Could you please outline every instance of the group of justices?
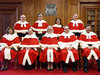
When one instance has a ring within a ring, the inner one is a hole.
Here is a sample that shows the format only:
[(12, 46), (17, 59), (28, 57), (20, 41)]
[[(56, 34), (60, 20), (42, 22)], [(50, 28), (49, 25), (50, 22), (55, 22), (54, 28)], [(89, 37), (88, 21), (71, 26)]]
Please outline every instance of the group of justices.
[[(72, 70), (75, 72), (77, 72), (76, 68), (77, 64), (76, 64), (79, 59), (78, 50), (77, 52), (78, 48), (79, 42), (82, 49), (82, 54), (84, 62), (83, 61), (84, 67), (84, 72), (87, 73), (88, 73), (87, 66), (88, 68), (88, 60), (90, 60), (91, 56), (94, 56), (95, 60), (97, 60), (98, 70), (100, 73), (100, 52), (99, 50), (100, 42), (95, 33), (91, 31), (91, 25), (87, 25), (85, 29), (82, 21), (80, 20), (78, 20), (78, 15), (76, 14), (73, 15), (73, 20), (70, 21), (68, 25), (69, 26), (63, 26), (60, 18), (56, 18), (55, 23), (53, 26), (49, 26), (47, 22), (44, 20), (43, 19), (43, 14), (41, 13), (38, 14), (38, 20), (31, 26), (26, 20), (26, 16), (21, 14), (20, 21), (16, 22), (13, 29), (13, 27), (8, 27), (6, 31), (6, 33), (2, 38), (0, 42), (0, 61), (4, 60), (3, 61), (3, 64), (1, 70), (7, 70), (10, 60), (15, 58), (17, 55), (18, 48), (20, 47), (20, 50), (18, 54), (18, 63), (23, 65), (25, 68), (25, 70), (29, 70), (33, 67), (31, 65), (34, 63), (38, 55), (38, 53), (37, 49), (40, 48), (41, 48), (42, 51), (39, 56), (39, 61), (45, 63), (43, 62), (47, 62), (47, 71), (53, 71), (53, 62), (57, 63), (62, 62), (63, 68), (63, 72), (67, 72), (67, 63), (68, 65), (70, 58), (71, 60), (73, 65), (72, 66)], [(60, 48), (60, 52), (58, 52), (58, 48)]]

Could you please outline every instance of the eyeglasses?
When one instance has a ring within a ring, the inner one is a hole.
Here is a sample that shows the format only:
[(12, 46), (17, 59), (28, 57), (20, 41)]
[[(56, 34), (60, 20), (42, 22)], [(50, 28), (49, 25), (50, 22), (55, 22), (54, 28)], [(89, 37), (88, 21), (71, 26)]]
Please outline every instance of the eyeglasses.
[(37, 16), (40, 17), (44, 17), (42, 16)]

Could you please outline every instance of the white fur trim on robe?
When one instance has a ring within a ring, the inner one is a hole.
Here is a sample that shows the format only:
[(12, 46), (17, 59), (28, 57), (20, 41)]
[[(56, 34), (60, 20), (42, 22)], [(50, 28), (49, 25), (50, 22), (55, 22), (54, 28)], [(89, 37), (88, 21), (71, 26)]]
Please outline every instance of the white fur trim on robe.
[(47, 52), (47, 61), (49, 62), (53, 62), (53, 50), (52, 49), (48, 49)]
[(8, 60), (11, 60), (11, 55), (10, 50), (12, 49), (5, 48), (4, 53), (4, 58)]
[(68, 51), (67, 49), (68, 53), (65, 63), (69, 63), (69, 59), (71, 58), (71, 61), (74, 62), (75, 62), (75, 59), (73, 54), (72, 51)]
[[(88, 44), (92, 44), (92, 46), (98, 49), (99, 49), (100, 41), (91, 42), (93, 41), (88, 42), (80, 40), (79, 41), (80, 45), (82, 48), (83, 49), (88, 47)], [(88, 39), (92, 39), (90, 37), (94, 35), (98, 36), (93, 32), (90, 32), (89, 35), (86, 31), (81, 34), (86, 35), (84, 36), (88, 37)]]
[(9, 46), (5, 43), (0, 43), (0, 51), (1, 51), (7, 46)]
[(15, 33), (13, 34), (6, 34), (2, 37), (5, 37), (7, 40), (12, 41), (13, 40), (17, 37), (19, 36)]
[[(53, 45), (45, 44), (41, 44), (40, 42), (40, 45), (42, 48), (43, 51), (46, 47), (51, 47), (57, 50), (58, 44), (51, 44)], [(49, 34), (50, 33), (46, 33), (43, 37), (52, 38), (57, 37), (57, 35), (53, 33)]]
[(28, 64), (31, 65), (32, 65), (31, 61), (28, 54), (29, 50), (30, 49), (27, 49), (23, 59), (22, 65), (25, 65), (27, 59)]
[[(37, 29), (33, 27), (32, 28), (32, 29), (39, 32), (40, 33), (42, 33), (42, 31), (47, 31), (47, 27), (46, 29)], [(40, 27), (42, 27), (42, 25), (39, 25), (39, 21), (40, 22), (38, 19), (35, 23), (38, 23), (39, 28)], [(43, 21), (42, 19), (41, 24), (43, 23), (47, 23), (44, 19)]]
[(74, 23), (73, 24), (74, 27), (76, 23), (77, 27), (78, 25), (78, 23), (82, 23), (84, 26), (84, 23), (80, 20), (76, 20), (78, 21), (71, 20), (70, 22)]
[(51, 27), (56, 27), (61, 28), (63, 26), (56, 24)]
[(96, 61), (97, 60), (99, 59), (97, 55), (94, 51), (95, 50), (91, 50), (91, 51), (88, 57), (87, 58), (89, 61), (92, 55), (93, 55)]
[(83, 49), (88, 47), (88, 44), (92, 44), (92, 46), (98, 49), (99, 49), (99, 47), (100, 41), (94, 42), (87, 42), (79, 40), (81, 41), (79, 41), (81, 48), (82, 46), (82, 50)]
[[(40, 45), (21, 45), (19, 46), (23, 48), (21, 50), (26, 47), (28, 47), (33, 48), (37, 51), (37, 50), (38, 49), (33, 47), (40, 47)], [(25, 38), (29, 39), (30, 38), (34, 38), (38, 39), (36, 35), (35, 36), (35, 32), (34, 31), (32, 35), (26, 35), (23, 39), (24, 41)]]
[(73, 42), (65, 42), (67, 43), (62, 42), (58, 42), (60, 49), (62, 49), (66, 47), (71, 46), (75, 48), (77, 51), (78, 47), (78, 40), (77, 40)]

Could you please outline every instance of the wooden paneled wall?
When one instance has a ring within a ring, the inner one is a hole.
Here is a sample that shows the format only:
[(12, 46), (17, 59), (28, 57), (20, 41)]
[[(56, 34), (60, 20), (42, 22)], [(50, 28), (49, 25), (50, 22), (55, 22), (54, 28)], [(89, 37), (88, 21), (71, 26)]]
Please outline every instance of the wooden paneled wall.
[[(43, 13), (44, 17), (44, 21), (45, 20), (47, 21), (49, 25), (53, 25), (55, 23), (55, 19), (58, 17), (61, 18), (62, 22), (63, 25), (65, 25), (63, 26), (68, 25), (69, 21), (72, 20), (72, 17), (74, 13), (77, 13), (80, 19), (85, 22), (83, 14), (81, 11), (83, 11), (82, 5), (81, 7), (82, 2), (88, 4), (86, 3), (92, 2), (90, 3), (96, 2), (100, 2), (100, 0), (0, 0), (0, 40), (3, 34), (4, 35), (6, 32), (6, 28), (9, 26), (14, 26), (14, 23), (20, 19), (20, 15), (22, 14), (26, 15), (28, 23), (29, 22), (32, 26), (37, 19), (38, 19), (37, 15), (39, 14), (37, 13)], [(56, 4), (57, 8), (57, 16), (45, 16), (45, 8), (48, 3)]]

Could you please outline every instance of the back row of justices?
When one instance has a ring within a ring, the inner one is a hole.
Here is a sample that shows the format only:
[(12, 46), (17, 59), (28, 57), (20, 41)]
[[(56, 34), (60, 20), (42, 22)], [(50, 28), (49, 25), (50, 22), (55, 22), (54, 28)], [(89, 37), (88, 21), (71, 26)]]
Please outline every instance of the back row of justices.
[[(43, 19), (43, 14), (41, 13), (38, 14), (38, 19), (32, 26), (32, 28), (34, 32), (35, 32), (37, 37), (39, 37), (39, 40), (41, 40), (42, 36), (46, 33), (47, 29), (48, 25), (49, 26), (47, 22), (44, 20)], [(18, 36), (19, 36), (21, 41), (22, 41), (22, 39), (27, 33), (27, 31), (31, 26), (26, 20), (26, 16), (25, 15), (21, 15), (20, 20), (21, 21), (17, 21), (14, 26), (15, 32), (17, 32)], [(78, 39), (79, 37), (79, 36), (84, 30), (84, 25), (82, 21), (80, 20), (78, 20), (78, 15), (76, 14), (73, 15), (73, 20), (70, 21), (68, 25), (70, 29), (77, 37)], [(54, 31), (52, 32), (55, 33), (57, 36), (58, 38), (60, 35), (63, 31), (63, 26), (61, 22), (61, 19), (60, 18), (56, 18), (55, 23), (52, 27), (53, 27)]]
[[(27, 70), (32, 68), (32, 66), (31, 66), (35, 61), (38, 55), (37, 47), (38, 48), (39, 46), (42, 50), (42, 51), (39, 56), (39, 61), (45, 63), (43, 62), (47, 62), (48, 63), (47, 67), (47, 71), (52, 71), (53, 69), (53, 62), (57, 63), (62, 62), (63, 64), (63, 72), (67, 72), (67, 65), (69, 62), (69, 60), (70, 58), (73, 64), (72, 69), (75, 72), (77, 72), (76, 67), (77, 63), (76, 65), (77, 60), (79, 60), (78, 49), (79, 42), (82, 49), (82, 54), (84, 62), (83, 61), (84, 67), (84, 72), (88, 73), (87, 66), (88, 68), (88, 60), (90, 60), (91, 56), (94, 56), (95, 60), (97, 60), (98, 70), (100, 73), (100, 52), (99, 50), (100, 42), (95, 33), (91, 31), (91, 25), (87, 25), (85, 29), (81, 20), (76, 20), (78, 19), (78, 15), (76, 14), (73, 15), (73, 19), (68, 25), (68, 26), (63, 27), (63, 25), (61, 23), (61, 19), (59, 18), (56, 19), (55, 24), (56, 25), (50, 26), (48, 25), (46, 21), (43, 20), (43, 16), (41, 13), (37, 15), (39, 20), (34, 23), (32, 27), (31, 27), (29, 23), (25, 21), (26, 19), (25, 15), (21, 15), (20, 19), (22, 20), (17, 22), (16, 22), (13, 30), (13, 27), (8, 27), (6, 31), (6, 33), (2, 38), (0, 42), (0, 61), (4, 60), (3, 61), (3, 65), (1, 69), (2, 70), (7, 70), (10, 60), (15, 58), (17, 55), (18, 47), (20, 47), (21, 48), (18, 54), (18, 63), (23, 65), (25, 68)], [(75, 35), (81, 36), (77, 39)], [(58, 52), (58, 48), (60, 48), (60, 52)], [(19, 37), (21, 37), (20, 39), (19, 41)], [(23, 40), (21, 40), (22, 38), (23, 36)], [(38, 39), (39, 36), (39, 41)], [(40, 39), (40, 44), (39, 42)]]

